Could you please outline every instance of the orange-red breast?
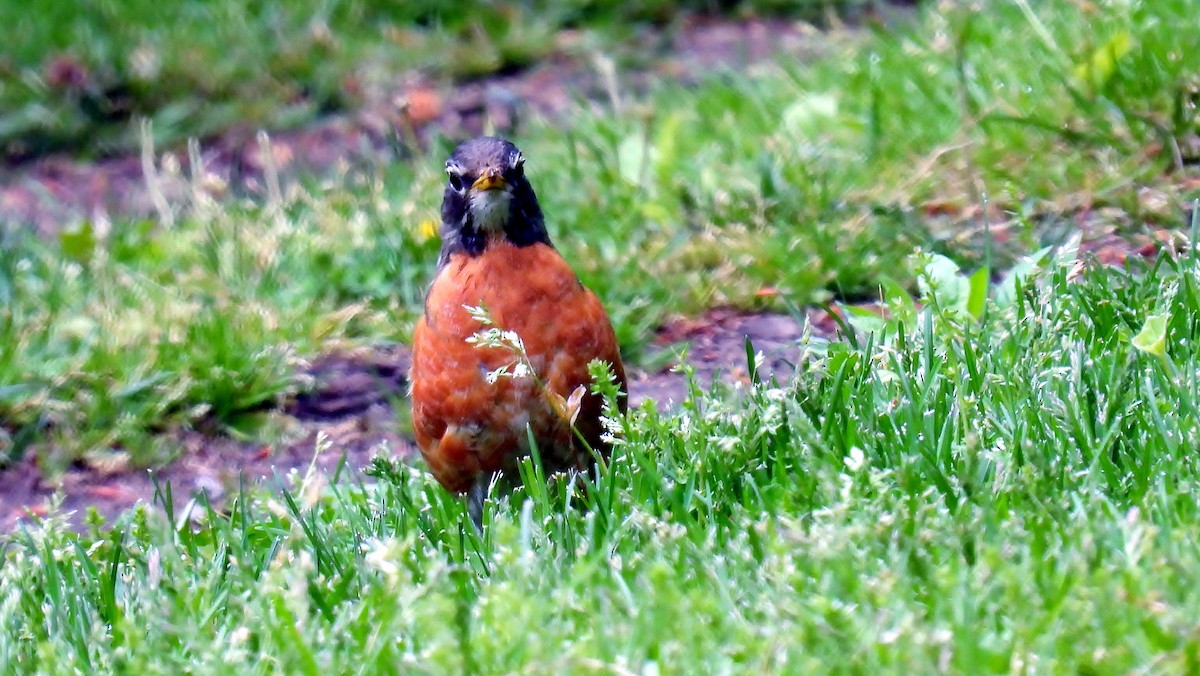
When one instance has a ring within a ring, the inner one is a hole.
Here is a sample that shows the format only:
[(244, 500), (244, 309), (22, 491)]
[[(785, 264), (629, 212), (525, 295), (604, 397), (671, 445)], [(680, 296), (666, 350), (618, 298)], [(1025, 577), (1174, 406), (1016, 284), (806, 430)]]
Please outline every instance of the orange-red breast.
[[(589, 468), (595, 460), (573, 433), (561, 403), (580, 387), (589, 388), (588, 363), (597, 358), (609, 363), (622, 391), (625, 386), (625, 376), (614, 332), (600, 300), (581, 282), (551, 243), (534, 190), (524, 175), (524, 157), (512, 143), (496, 137), (481, 137), (461, 143), (446, 162), (447, 182), (442, 203), (442, 247), (423, 313), (414, 331), (411, 385), (414, 432), (418, 446), (436, 479), (449, 491), (467, 494), (472, 518), (479, 526), (488, 486), (497, 475), (513, 484), (519, 459), (531, 452), (528, 440), (532, 435), (547, 473)], [(467, 340), (485, 328), (465, 307), (484, 307), (498, 328), (518, 334), (533, 373), (520, 377), (488, 377), (491, 373), (515, 362), (517, 356), (507, 347), (482, 347)], [(592, 449), (606, 454), (600, 421), (602, 401), (588, 390), (579, 407), (575, 427)]]

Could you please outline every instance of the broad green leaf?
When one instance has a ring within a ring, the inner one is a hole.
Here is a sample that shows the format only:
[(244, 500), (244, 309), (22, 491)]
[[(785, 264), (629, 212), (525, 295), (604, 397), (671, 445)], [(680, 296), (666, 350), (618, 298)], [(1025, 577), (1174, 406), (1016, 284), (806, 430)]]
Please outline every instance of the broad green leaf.
[(660, 223), (670, 223), (674, 217), (674, 213), (661, 202), (649, 199), (638, 206), (642, 215), (648, 220)]
[(837, 117), (839, 108), (838, 101), (835, 94), (825, 93), (811, 93), (800, 98), (785, 109), (782, 116), (782, 120), (785, 130), (794, 136), (804, 138), (810, 138), (818, 135), (827, 130), (829, 123)]
[(918, 278), (918, 284), (923, 298), (928, 301), (935, 298), (939, 307), (945, 310), (951, 309), (966, 312), (970, 294), (970, 284), (968, 279), (960, 273), (960, 267), (950, 259), (942, 255), (932, 254)]
[(1003, 309), (1011, 306), (1016, 298), (1018, 285), (1037, 271), (1043, 264), (1052, 251), (1054, 247), (1046, 247), (1031, 255), (1024, 257), (1009, 269), (995, 289), (994, 301), (997, 307)]
[(90, 222), (85, 221), (73, 228), (62, 231), (59, 235), (60, 246), (64, 254), (72, 260), (79, 263), (87, 263), (91, 261), (96, 245), (96, 240), (94, 230)]
[(653, 151), (649, 148), (643, 133), (639, 131), (626, 136), (620, 143), (618, 147), (618, 168), (623, 179), (633, 185), (641, 185)]
[(1080, 248), (1082, 243), (1082, 231), (1076, 230), (1060, 245), (1053, 248), (1053, 255), (1052, 260), (1056, 265), (1064, 267), (1071, 267), (1078, 261)]
[(1132, 345), (1140, 351), (1159, 357), (1164, 357), (1166, 352), (1165, 348), (1166, 334), (1170, 315), (1166, 313), (1159, 313), (1148, 316), (1140, 332), (1132, 338)]
[(984, 266), (975, 271), (969, 279), (969, 294), (967, 308), (969, 315), (977, 319), (982, 318), (986, 303), (990, 278), (990, 267)]
[(916, 319), (917, 311), (915, 302), (911, 294), (901, 284), (891, 277), (883, 276), (880, 280), (881, 301), (892, 311), (895, 320), (911, 326)]
[(882, 337), (888, 326), (888, 320), (878, 314), (866, 309), (853, 306), (841, 306), (847, 323), (856, 330), (864, 334), (875, 334)]
[(663, 184), (669, 184), (670, 180), (679, 174), (680, 169), (678, 165), (679, 155), (679, 138), (684, 116), (682, 112), (674, 111), (660, 124), (656, 134), (652, 157), (657, 178)]
[(880, 279), (881, 300), (887, 305), (898, 304), (907, 310), (911, 310), (915, 312), (915, 303), (911, 295), (905, 287), (893, 278), (889, 276), (883, 275)]
[(1116, 69), (1118, 61), (1133, 49), (1133, 39), (1129, 31), (1121, 31), (1107, 40), (1084, 61), (1075, 66), (1073, 73), (1076, 80), (1082, 85), (1097, 89), (1103, 87), (1111, 78)]
[(81, 314), (63, 318), (58, 325), (58, 334), (69, 339), (85, 341), (93, 339), (100, 329), (99, 325), (93, 318)]

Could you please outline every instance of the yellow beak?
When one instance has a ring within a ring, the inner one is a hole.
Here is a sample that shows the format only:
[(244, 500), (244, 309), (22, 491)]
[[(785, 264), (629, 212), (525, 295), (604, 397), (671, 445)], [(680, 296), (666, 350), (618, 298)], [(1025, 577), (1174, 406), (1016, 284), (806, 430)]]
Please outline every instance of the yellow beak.
[(480, 175), (480, 177), (472, 184), (471, 189), (476, 191), (480, 191), (504, 189), (507, 185), (499, 171), (494, 169), (489, 169)]

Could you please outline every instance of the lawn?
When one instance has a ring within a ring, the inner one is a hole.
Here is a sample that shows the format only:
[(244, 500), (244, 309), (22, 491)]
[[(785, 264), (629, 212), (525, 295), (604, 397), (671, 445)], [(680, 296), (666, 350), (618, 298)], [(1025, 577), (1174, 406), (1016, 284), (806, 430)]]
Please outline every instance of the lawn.
[(1193, 451), (1200, 429), (1200, 355), (1197, 351), (1200, 259), (1195, 253), (1128, 271), (1078, 267), (1069, 247), (997, 294), (977, 319), (942, 264), (930, 263), (929, 311), (906, 318), (900, 301), (896, 323), (874, 340), (807, 344), (805, 366), (794, 382), (705, 391), (697, 384), (683, 408), (667, 414), (647, 405), (614, 424), (623, 440), (598, 480), (580, 494), (558, 480), (499, 501), (485, 516), (485, 536), (476, 536), (458, 503), (419, 469), (380, 457), (362, 482), (292, 475), (283, 494), (249, 491), (224, 514), (163, 494), (165, 510), (137, 509), (110, 530), (75, 536), (55, 517), (12, 535), (0, 575), (0, 660), (11, 667), (49, 672), (223, 670), (300, 673), (418, 671), (652, 672), (773, 671), (1119, 673), (1143, 668), (1160, 673), (1187, 673), (1197, 668), (1200, 472)]
[[(0, 662), (20, 671), (462, 671), (719, 671), (1188, 672), (1200, 669), (1195, 612), (1200, 567), (1197, 469), (1200, 257), (1188, 246), (1118, 270), (1087, 259), (1072, 233), (1173, 231), (1195, 242), (1200, 150), (1200, 35), (1194, 2), (1028, 3), (1021, 0), (924, 6), (903, 26), (813, 33), (813, 58), (713, 73), (696, 85), (661, 81), (618, 111), (581, 110), (566, 124), (534, 123), (516, 137), (562, 253), (608, 305), (630, 363), (645, 363), (649, 333), (667, 317), (720, 305), (777, 310), (884, 296), (891, 319), (853, 315), (845, 340), (809, 339), (795, 379), (730, 387), (698, 382), (677, 410), (646, 405), (613, 423), (621, 444), (586, 493), (543, 482), (492, 505), (482, 537), (473, 532), (460, 506), (417, 467), (381, 456), (363, 477), (288, 476), (283, 493), (251, 486), (222, 512), (163, 490), (159, 503), (76, 536), (56, 513), (7, 536), (0, 578)], [(33, 453), (49, 477), (73, 463), (155, 465), (179, 454), (170, 431), (194, 427), (253, 437), (265, 433), (262, 412), (304, 388), (296, 364), (341, 346), (407, 341), (438, 246), (428, 224), (436, 218), (447, 138), (419, 156), (326, 181), (287, 186), (263, 204), (213, 200), (200, 181), (173, 223), (88, 221), (48, 241), (6, 228), (0, 255), (0, 441), (12, 462)], [(597, 18), (580, 2), (580, 18), (545, 17), (547, 32), (584, 21), (616, 44), (633, 19), (650, 21), (661, 8)], [(358, 35), (343, 61), (327, 60), (335, 80), (373, 52), (377, 39)], [(433, 44), (462, 44), (462, 30), (405, 16)], [(261, 16), (245, 29), (278, 35)], [(250, 121), (282, 125), (273, 111)], [(252, 69), (285, 81), (295, 73)]]
[[(429, 0), (383, 3), (366, 0), (301, 0), (285, 3), (220, 1), (203, 3), (107, 0), (85, 3), (10, 0), (0, 4), (0, 23), (9, 28), (0, 62), (0, 159), (25, 160), (60, 151), (99, 156), (138, 150), (140, 139), (135, 119), (146, 115), (155, 119), (155, 140), (160, 144), (207, 136), (237, 126), (289, 128), (331, 112), (348, 110), (379, 94), (397, 73), (416, 70), (436, 77), (468, 79), (521, 69), (550, 56), (601, 50), (625, 64), (639, 63), (654, 42), (652, 28), (668, 27), (692, 13), (716, 11), (736, 15), (786, 15), (813, 18), (839, 13), (852, 14), (875, 4), (875, 0), (763, 0), (605, 3), (592, 0), (493, 2), (478, 0), (450, 3)], [(559, 40), (564, 29), (579, 32), (574, 40)]]

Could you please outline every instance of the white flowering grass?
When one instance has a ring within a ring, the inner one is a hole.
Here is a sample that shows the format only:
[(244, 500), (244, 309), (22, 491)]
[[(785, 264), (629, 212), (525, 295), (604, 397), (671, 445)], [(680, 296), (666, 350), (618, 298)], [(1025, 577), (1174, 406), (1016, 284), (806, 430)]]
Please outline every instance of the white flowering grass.
[(495, 349), (506, 353), (512, 358), (509, 362), (488, 371), (484, 380), (493, 385), (503, 378), (532, 380), (543, 398), (564, 421), (574, 427), (587, 387), (580, 385), (567, 395), (556, 392), (546, 385), (535, 369), (525, 348), (523, 340), (515, 331), (505, 329), (499, 326), (486, 307), (465, 305), (464, 309), (482, 327), (465, 340), (468, 344), (481, 349)]
[(199, 519), (145, 507), (120, 519), (111, 532), (74, 536), (55, 515), (8, 538), (0, 568), (0, 662), (17, 672), (446, 672), (779, 672), (954, 673), (1192, 671), (1199, 649), (1194, 608), (1200, 603), (1200, 467), (1193, 458), (1200, 431), (1200, 323), (1192, 311), (1200, 298), (1200, 261), (1192, 254), (1135, 275), (1095, 267), (1078, 276), (1068, 259), (1027, 280), (1016, 302), (977, 321), (949, 311), (900, 339), (809, 345), (795, 381), (703, 390), (696, 385), (680, 409), (666, 414), (647, 404), (624, 417), (608, 414), (622, 441), (586, 492), (561, 479), (500, 502), (481, 536), (469, 525), (462, 504), (417, 468), (379, 458), (366, 482), (321, 484), (297, 471), (282, 493), (241, 495), (227, 515), (198, 506)]
[[(637, 349), (664, 315), (727, 303), (746, 306), (788, 300), (803, 306), (838, 294), (905, 298), (908, 279), (889, 280), (915, 245), (934, 245), (960, 264), (995, 253), (995, 268), (958, 285), (961, 304), (922, 314), (900, 303), (892, 332), (852, 344), (810, 344), (794, 382), (705, 391), (696, 386), (678, 410), (605, 414), (617, 447), (587, 491), (558, 479), (501, 501), (481, 537), (468, 525), (461, 504), (415, 467), (381, 459), (366, 480), (325, 483), (297, 471), (281, 493), (248, 492), (223, 513), (170, 500), (126, 514), (108, 530), (75, 536), (57, 512), (6, 537), (0, 548), (0, 671), (18, 673), (1117, 673), (1199, 673), (1200, 382), (1198, 264), (1193, 255), (1129, 275), (1065, 260), (1047, 275), (1003, 286), (979, 315), (981, 296), (960, 294), (1002, 267), (1003, 247), (974, 226), (1001, 227), (1011, 247), (1055, 240), (1077, 217), (1105, 229), (1173, 227), (1181, 199), (1194, 197), (1197, 60), (1194, 0), (930, 3), (911, 23), (861, 34), (805, 32), (815, 56), (639, 94), (610, 82), (622, 110), (577, 111), (562, 131), (535, 121), (520, 141), (562, 254), (611, 311), (623, 348)], [(34, 453), (42, 465), (148, 463), (171, 456), (158, 432), (200, 423), (245, 430), (247, 415), (298, 389), (295, 361), (352, 343), (404, 339), (419, 313), (438, 245), (435, 226), (443, 147), (316, 186), (272, 185), (265, 209), (199, 198), (160, 209), (162, 226), (94, 219), (45, 242), (0, 231), (0, 456), (17, 462)], [(160, 180), (174, 179), (180, 163), (160, 159)], [(527, 376), (517, 362), (494, 377)], [(193, 176), (198, 192), (221, 188)], [(515, 344), (503, 331), (485, 339)]]

